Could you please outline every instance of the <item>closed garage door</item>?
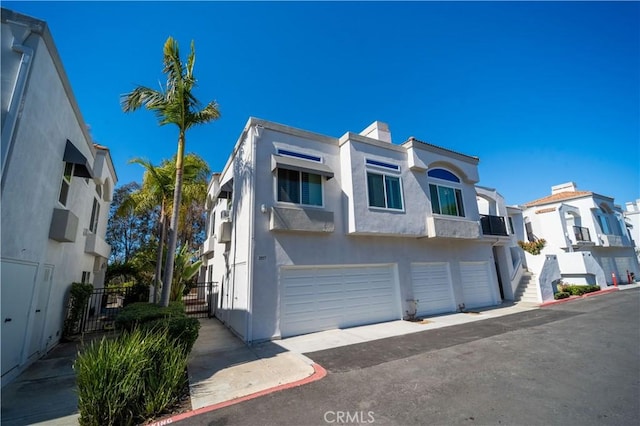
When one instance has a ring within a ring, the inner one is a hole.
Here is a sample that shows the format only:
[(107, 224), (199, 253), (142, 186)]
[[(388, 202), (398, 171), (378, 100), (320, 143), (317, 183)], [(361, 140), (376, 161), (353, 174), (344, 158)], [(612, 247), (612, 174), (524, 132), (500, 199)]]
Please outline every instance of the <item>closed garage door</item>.
[(495, 304), (494, 290), (495, 284), (491, 278), (489, 271), (488, 262), (460, 262), (460, 270), (463, 292), (463, 296), (465, 307), (469, 308), (489, 306)]
[(280, 278), (282, 291), (280, 313), (281, 325), (281, 333), (283, 337), (336, 328), (340, 328), (399, 319), (401, 315), (398, 293), (392, 266), (376, 266), (306, 267), (281, 268)]
[(439, 262), (437, 263), (416, 263), (411, 265), (411, 273), (414, 297), (417, 302), (417, 315), (430, 315), (447, 312), (451, 312), (456, 310), (453, 295), (449, 264), (448, 262)]

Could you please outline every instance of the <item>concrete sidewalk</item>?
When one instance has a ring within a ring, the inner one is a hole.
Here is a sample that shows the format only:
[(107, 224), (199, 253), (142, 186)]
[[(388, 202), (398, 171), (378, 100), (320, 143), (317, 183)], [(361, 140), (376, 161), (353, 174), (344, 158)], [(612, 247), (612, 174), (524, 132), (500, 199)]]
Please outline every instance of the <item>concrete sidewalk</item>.
[[(395, 321), (346, 329), (331, 330), (248, 346), (241, 341), (216, 319), (201, 320), (200, 333), (192, 351), (188, 365), (192, 411), (163, 419), (171, 422), (289, 387), (306, 383), (323, 377), (324, 370), (303, 354), (327, 349), (424, 331), (538, 309), (539, 305), (506, 303), (496, 307), (479, 309), (469, 313), (458, 313), (430, 317), (418, 322)], [(64, 343), (59, 345), (48, 355), (35, 363), (2, 390), (1, 425), (78, 425), (77, 396), (75, 389), (75, 374), (71, 367), (78, 351), (79, 343)], [(638, 288), (640, 284), (618, 286), (619, 291)]]

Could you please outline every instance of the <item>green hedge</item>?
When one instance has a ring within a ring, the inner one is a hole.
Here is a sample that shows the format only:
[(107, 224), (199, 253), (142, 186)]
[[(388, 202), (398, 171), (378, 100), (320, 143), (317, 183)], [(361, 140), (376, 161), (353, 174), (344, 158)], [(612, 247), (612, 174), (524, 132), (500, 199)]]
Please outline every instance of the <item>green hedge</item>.
[(585, 286), (581, 285), (570, 285), (565, 287), (565, 291), (570, 293), (571, 295), (578, 296), (588, 293), (601, 290), (600, 289), (600, 287), (596, 285), (589, 285)]
[(190, 353), (191, 350), (199, 334), (200, 324), (198, 320), (194, 318), (174, 316), (174, 317), (163, 318), (141, 324), (141, 327), (146, 330), (166, 330), (169, 336), (181, 344), (186, 353)]
[(63, 326), (63, 337), (67, 338), (75, 334), (81, 332), (80, 328), (81, 321), (89, 300), (93, 292), (93, 285), (88, 283), (83, 283), (73, 282), (70, 287), (68, 311)]
[(92, 426), (141, 424), (146, 420), (164, 413), (178, 403), (182, 390), (187, 383), (186, 368), (188, 354), (179, 347), (167, 331), (133, 329), (131, 332), (126, 331), (116, 339), (94, 342), (79, 354), (73, 366), (77, 376), (78, 405), (80, 413), (79, 424)]
[(557, 300), (567, 298), (568, 298), (572, 295), (568, 292), (559, 292), (554, 295), (554, 299)]
[(130, 304), (123, 308), (121, 312), (116, 316), (115, 323), (116, 328), (122, 330), (132, 330), (135, 326), (160, 319), (174, 316), (185, 317), (184, 306), (182, 302), (172, 302), (165, 308), (155, 304), (139, 302)]
[(167, 308), (164, 308), (154, 304), (146, 303), (134, 303), (125, 307), (117, 316), (115, 320), (115, 324), (117, 329), (128, 331), (138, 328), (146, 330), (166, 330), (170, 337), (174, 339), (180, 343), (186, 353), (190, 352), (199, 334), (200, 323), (197, 319), (187, 317), (182, 302), (171, 302)]

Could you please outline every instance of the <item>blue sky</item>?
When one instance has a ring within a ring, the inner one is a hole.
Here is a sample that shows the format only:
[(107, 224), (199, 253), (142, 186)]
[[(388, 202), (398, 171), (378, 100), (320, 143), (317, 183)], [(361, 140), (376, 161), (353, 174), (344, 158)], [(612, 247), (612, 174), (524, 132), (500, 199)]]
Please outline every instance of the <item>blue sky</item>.
[(159, 127), (149, 111), (122, 114), (118, 97), (138, 85), (157, 87), (162, 78), (162, 46), (168, 35), (176, 37), (185, 56), (192, 38), (196, 44), (197, 97), (202, 101), (216, 100), (221, 106), (222, 119), (188, 133), (187, 151), (201, 154), (215, 171), (222, 169), (248, 117), (253, 116), (336, 137), (348, 131), (359, 132), (376, 119), (389, 124), (395, 144), (413, 137), (480, 158), (480, 185), (497, 188), (510, 204), (520, 204), (549, 194), (552, 185), (574, 180), (580, 189), (613, 196), (619, 205), (640, 197), (640, 2), (556, 2), (282, 2), (2, 2), (2, 6), (47, 21), (84, 117), (96, 141), (110, 148), (121, 184), (141, 179), (142, 169), (126, 162), (137, 155), (157, 163), (175, 153), (177, 132), (172, 126)]

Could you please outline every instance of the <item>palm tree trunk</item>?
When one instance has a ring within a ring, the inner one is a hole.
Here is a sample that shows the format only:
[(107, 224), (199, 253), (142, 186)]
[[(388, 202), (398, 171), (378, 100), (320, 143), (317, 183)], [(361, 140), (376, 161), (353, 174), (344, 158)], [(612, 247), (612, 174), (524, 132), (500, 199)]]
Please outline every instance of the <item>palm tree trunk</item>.
[(158, 303), (158, 288), (162, 286), (162, 267), (163, 253), (164, 243), (166, 239), (166, 235), (167, 231), (166, 226), (166, 222), (165, 199), (162, 200), (159, 222), (159, 239), (157, 251), (156, 262), (156, 270), (155, 275), (154, 290), (153, 303)]
[(183, 165), (185, 142), (185, 136), (184, 131), (180, 130), (176, 160), (176, 175), (174, 193), (173, 207), (169, 232), (168, 250), (165, 265), (165, 270), (162, 293), (161, 306), (168, 307), (173, 277), (174, 260), (177, 242), (178, 226), (179, 212), (181, 203), (183, 172)]

